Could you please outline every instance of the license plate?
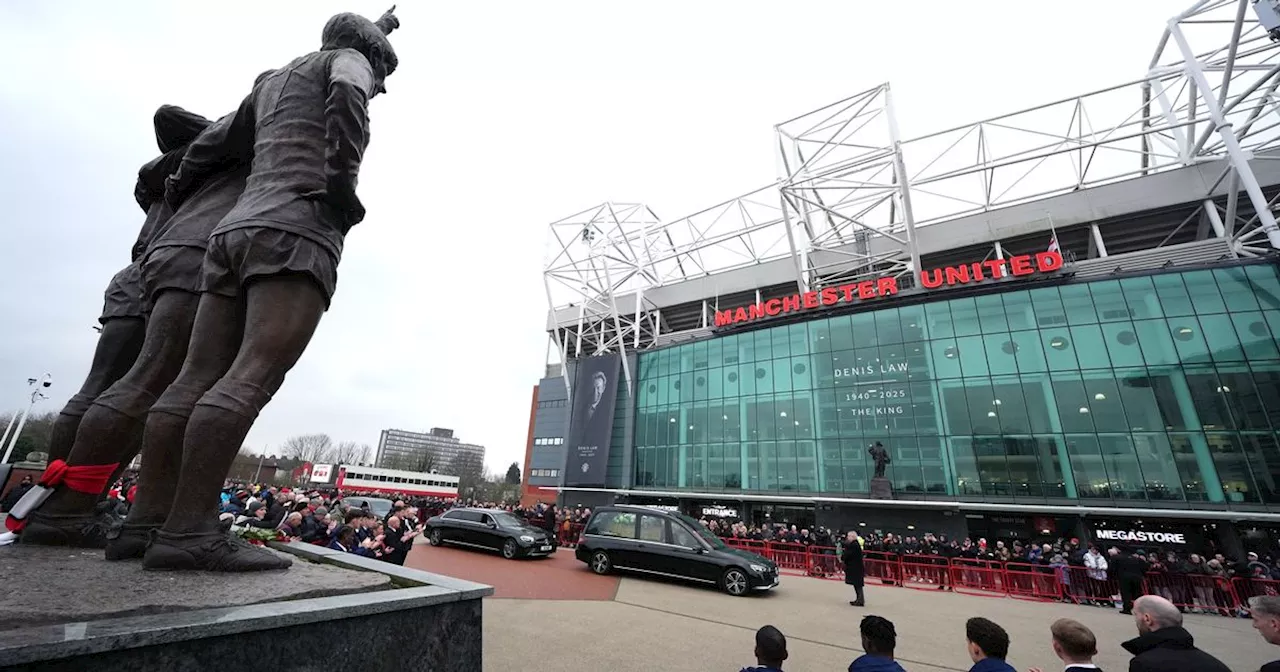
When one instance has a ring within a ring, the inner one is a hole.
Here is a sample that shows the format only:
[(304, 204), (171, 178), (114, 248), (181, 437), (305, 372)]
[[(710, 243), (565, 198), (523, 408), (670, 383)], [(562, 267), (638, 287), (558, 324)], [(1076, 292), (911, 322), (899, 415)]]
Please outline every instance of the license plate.
[(550, 551), (552, 547), (549, 545), (544, 545), (540, 547), (540, 551)]

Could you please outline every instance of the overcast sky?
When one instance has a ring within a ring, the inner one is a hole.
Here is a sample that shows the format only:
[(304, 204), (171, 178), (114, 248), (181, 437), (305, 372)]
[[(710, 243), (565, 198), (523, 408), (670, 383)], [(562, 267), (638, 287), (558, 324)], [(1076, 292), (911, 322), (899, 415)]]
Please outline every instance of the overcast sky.
[[(308, 351), (247, 438), (251, 449), (271, 451), (292, 434), (318, 432), (375, 445), (382, 428), (452, 427), (464, 441), (484, 444), (492, 470), (523, 459), (531, 390), (544, 370), (546, 304), (541, 278), (547, 223), (607, 200), (648, 203), (662, 219), (674, 219), (774, 180), (773, 124), (885, 81), (892, 82), (901, 130), (906, 138), (1141, 77), (1167, 18), (1188, 7), (1190, 0), (1081, 0), (1063, 4), (1019, 0), (876, 2), (649, 1), (645, 2), (400, 2), (401, 29), (392, 35), (401, 65), (371, 109), (372, 137), (359, 186), (369, 216), (347, 238), (336, 297)], [(375, 19), (390, 3), (367, 0), (272, 2), (19, 2), (0, 2), (0, 38), (11, 56), (0, 94), (0, 407), (18, 406), (29, 378), (50, 371), (56, 383), (40, 410), (56, 410), (80, 385), (94, 349), (103, 288), (125, 263), (143, 216), (131, 197), (137, 167), (157, 154), (150, 117), (157, 106), (170, 102), (214, 118), (231, 110), (260, 73), (318, 47), (320, 29), (332, 12), (356, 11)]]

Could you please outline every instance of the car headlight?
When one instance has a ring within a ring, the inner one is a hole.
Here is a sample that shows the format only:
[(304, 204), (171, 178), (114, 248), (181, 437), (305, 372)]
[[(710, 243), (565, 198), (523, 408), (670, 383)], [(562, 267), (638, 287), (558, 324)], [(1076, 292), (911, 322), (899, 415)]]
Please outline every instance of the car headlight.
[(523, 535), (519, 537), (520, 541), (527, 543), (534, 543), (534, 538), (529, 535)]
[(763, 565), (753, 563), (749, 565), (750, 569), (755, 572), (759, 574), (763, 574), (767, 572), (768, 568)]

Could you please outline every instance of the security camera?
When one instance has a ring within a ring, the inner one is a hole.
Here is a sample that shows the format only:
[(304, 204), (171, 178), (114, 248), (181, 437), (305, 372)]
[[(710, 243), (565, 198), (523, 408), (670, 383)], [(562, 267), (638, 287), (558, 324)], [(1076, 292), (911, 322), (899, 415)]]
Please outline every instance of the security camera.
[(50, 387), (52, 385), (52, 381), (51, 378), (46, 378), (43, 382), (42, 386), (46, 388)]
[(37, 378), (28, 378), (27, 381), (29, 385), (33, 385), (37, 382)]

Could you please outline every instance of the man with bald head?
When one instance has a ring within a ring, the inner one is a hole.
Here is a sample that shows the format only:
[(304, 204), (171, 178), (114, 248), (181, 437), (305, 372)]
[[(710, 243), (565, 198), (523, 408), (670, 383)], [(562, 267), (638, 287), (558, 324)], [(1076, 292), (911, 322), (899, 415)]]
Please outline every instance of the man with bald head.
[(1144, 596), (1134, 601), (1132, 610), (1140, 636), (1123, 643), (1123, 647), (1134, 655), (1129, 667), (1130, 672), (1229, 672), (1229, 668), (1213, 656), (1195, 647), (1192, 635), (1182, 627), (1183, 619), (1182, 614), (1174, 604), (1161, 596)]

